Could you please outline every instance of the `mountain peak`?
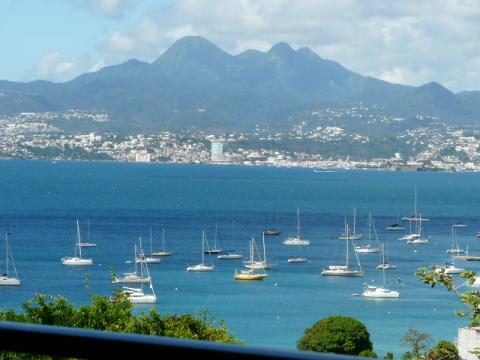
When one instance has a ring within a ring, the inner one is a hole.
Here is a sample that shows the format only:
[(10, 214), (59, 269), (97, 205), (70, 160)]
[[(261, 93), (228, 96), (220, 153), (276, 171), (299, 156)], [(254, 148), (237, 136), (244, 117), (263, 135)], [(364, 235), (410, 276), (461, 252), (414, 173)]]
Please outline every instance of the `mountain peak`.
[(434, 93), (443, 94), (454, 95), (452, 92), (437, 82), (430, 82), (425, 84), (418, 87), (417, 89), (423, 91), (425, 91)]
[(292, 54), (295, 53), (295, 52), (289, 44), (285, 42), (280, 42), (272, 46), (268, 53), (272, 54), (279, 55), (287, 56)]

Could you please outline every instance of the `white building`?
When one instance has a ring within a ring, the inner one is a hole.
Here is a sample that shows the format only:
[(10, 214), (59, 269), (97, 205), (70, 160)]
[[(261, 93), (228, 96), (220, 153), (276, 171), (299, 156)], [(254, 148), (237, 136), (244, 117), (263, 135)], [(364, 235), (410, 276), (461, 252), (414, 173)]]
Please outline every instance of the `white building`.
[(211, 161), (214, 162), (221, 162), (225, 161), (225, 158), (223, 152), (223, 143), (211, 141)]
[(151, 160), (151, 155), (145, 150), (138, 152), (135, 155), (135, 161), (138, 162), (150, 162)]

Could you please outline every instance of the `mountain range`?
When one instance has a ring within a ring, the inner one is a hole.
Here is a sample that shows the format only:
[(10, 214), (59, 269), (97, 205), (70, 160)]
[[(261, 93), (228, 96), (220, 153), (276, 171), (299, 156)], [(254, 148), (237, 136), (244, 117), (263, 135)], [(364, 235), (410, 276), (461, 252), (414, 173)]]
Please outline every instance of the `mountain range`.
[(107, 112), (112, 121), (94, 125), (102, 130), (127, 132), (165, 130), (200, 129), (249, 130), (260, 124), (275, 129), (281, 129), (309, 116), (316, 109), (361, 103), (376, 107), (384, 113), (406, 118), (414, 118), (418, 115), (434, 116), (453, 124), (473, 124), (480, 116), (480, 91), (463, 92), (455, 94), (436, 82), (432, 82), (418, 87), (395, 84), (355, 73), (336, 62), (322, 58), (305, 46), (296, 50), (285, 43), (278, 43), (266, 52), (248, 50), (236, 55), (229, 54), (202, 37), (189, 36), (178, 40), (154, 62), (148, 63), (133, 59), (121, 64), (105, 67), (95, 72), (85, 73), (70, 81), (58, 83), (39, 80), (27, 83), (0, 81), (0, 115), (25, 112), (63, 111), (69, 109), (81, 109)]

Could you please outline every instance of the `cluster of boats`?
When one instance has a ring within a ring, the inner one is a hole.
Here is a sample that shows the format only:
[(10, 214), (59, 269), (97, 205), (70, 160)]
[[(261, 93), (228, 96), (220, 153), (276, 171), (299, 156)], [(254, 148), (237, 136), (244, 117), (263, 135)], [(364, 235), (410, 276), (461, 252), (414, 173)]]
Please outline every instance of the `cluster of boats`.
[[(361, 295), (368, 298), (397, 298), (401, 295), (398, 290), (392, 289), (387, 284), (386, 271), (397, 267), (387, 261), (388, 251), (379, 241), (372, 215), (368, 214), (368, 234), (367, 245), (357, 245), (363, 238), (362, 234), (356, 232), (356, 209), (353, 208), (353, 231), (351, 231), (345, 218), (344, 232), (339, 236), (339, 240), (345, 240), (345, 262), (328, 266), (321, 271), (321, 276), (364, 277), (364, 272), (360, 263), (359, 255), (379, 253), (381, 257), (381, 262), (376, 268), (382, 271), (382, 286), (377, 286), (366, 284)], [(112, 274), (112, 284), (122, 284), (120, 292), (129, 298), (132, 303), (153, 303), (157, 300), (149, 270), (147, 265), (160, 263), (160, 257), (173, 255), (165, 247), (165, 229), (162, 229), (162, 250), (154, 252), (152, 245), (152, 231), (150, 227), (150, 255), (145, 254), (142, 245), (142, 238), (133, 248), (133, 261), (127, 261), (134, 264), (134, 271), (124, 272), (121, 276)], [(268, 274), (264, 271), (277, 265), (267, 261), (266, 246), (265, 238), (271, 236), (280, 236), (280, 231), (271, 228), (262, 231), (262, 239), (263, 255), (258, 248), (256, 240), (253, 236), (249, 242), (249, 258), (244, 263), (244, 269), (236, 269), (233, 276), (236, 281), (255, 281), (267, 279)], [(217, 227), (215, 227), (215, 234), (213, 247), (209, 246), (205, 231), (202, 231), (201, 246), (201, 263), (186, 266), (186, 272), (205, 272), (214, 271), (216, 265), (205, 262), (205, 255), (213, 255), (222, 260), (235, 259), (242, 259), (243, 255), (233, 251), (225, 252), (217, 244)], [(437, 266), (437, 271), (441, 271), (447, 274), (458, 274), (466, 270), (457, 266), (455, 261), (462, 260), (473, 261), (480, 260), (480, 256), (473, 256), (461, 249), (457, 236), (457, 230), (467, 226), (463, 224), (455, 224), (451, 226), (452, 241), (451, 248), (446, 251), (451, 257), (451, 261), (443, 266)], [(82, 248), (92, 248), (97, 247), (95, 243), (90, 242), (88, 230), (87, 240), (83, 241), (80, 231), (78, 219), (76, 223), (77, 233), (75, 244), (75, 252), (73, 256), (66, 256), (61, 259), (63, 265), (70, 266), (93, 266), (93, 259), (83, 257)], [(298, 253), (288, 258), (288, 263), (303, 263), (308, 261), (305, 255), (305, 247), (310, 245), (310, 241), (301, 236), (300, 215), (301, 210), (297, 209), (297, 221), (296, 234), (288, 237), (282, 242), (283, 245), (296, 247)], [(401, 219), (409, 222), (409, 233), (399, 238), (409, 244), (425, 244), (429, 241), (422, 236), (422, 223), (430, 220), (417, 214), (416, 195), (415, 191), (415, 214)], [(9, 246), (9, 233), (7, 230), (5, 238), (5, 261), (6, 271), (0, 274), (0, 285), (9, 285), (13, 286), (21, 284)], [(385, 228), (390, 231), (399, 231), (407, 229), (401, 224), (399, 214), (396, 223)], [(351, 266), (350, 261), (352, 249), (358, 266)], [(480, 278), (477, 285), (480, 286)]]

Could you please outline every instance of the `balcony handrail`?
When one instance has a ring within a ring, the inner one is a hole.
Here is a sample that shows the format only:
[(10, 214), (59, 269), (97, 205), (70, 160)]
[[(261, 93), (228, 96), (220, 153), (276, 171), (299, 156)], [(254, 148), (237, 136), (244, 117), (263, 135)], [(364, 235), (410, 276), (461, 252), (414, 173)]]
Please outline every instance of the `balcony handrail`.
[(313, 360), (359, 360), (353, 356), (276, 349), (234, 344), (228, 344), (164, 337), (75, 328), (13, 322), (0, 321), (0, 351), (7, 351), (65, 357), (71, 357), (87, 359), (128, 358), (138, 359), (150, 357), (176, 359), (196, 357), (210, 359), (226, 359), (233, 360), (237, 359), (262, 360), (286, 359)]

